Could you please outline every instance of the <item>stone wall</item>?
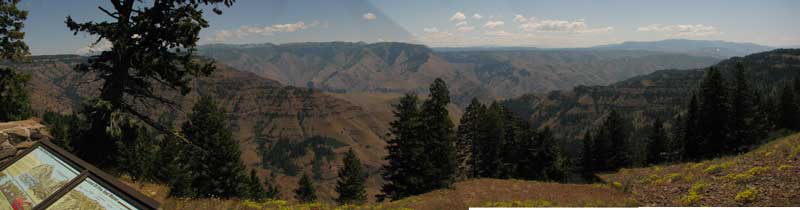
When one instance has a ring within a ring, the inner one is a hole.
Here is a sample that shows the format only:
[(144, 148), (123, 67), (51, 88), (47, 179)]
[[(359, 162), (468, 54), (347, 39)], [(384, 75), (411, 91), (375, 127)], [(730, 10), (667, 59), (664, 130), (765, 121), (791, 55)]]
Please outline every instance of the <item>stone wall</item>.
[(44, 139), (52, 139), (52, 137), (45, 126), (39, 123), (37, 119), (29, 119), (29, 120), (6, 122), (0, 123), (0, 165), (4, 164), (15, 156), (33, 145), (37, 141)]

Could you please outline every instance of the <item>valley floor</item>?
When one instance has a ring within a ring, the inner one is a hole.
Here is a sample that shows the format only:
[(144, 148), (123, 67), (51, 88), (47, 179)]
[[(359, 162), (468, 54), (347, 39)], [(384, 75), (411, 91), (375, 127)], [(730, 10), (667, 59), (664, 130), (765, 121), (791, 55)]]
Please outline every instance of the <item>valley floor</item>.
[[(517, 180), (478, 179), (459, 182), (451, 189), (444, 189), (392, 202), (374, 203), (357, 206), (338, 206), (322, 203), (300, 204), (279, 200), (257, 202), (237, 200), (199, 199), (190, 200), (166, 198), (167, 189), (162, 186), (150, 184), (132, 184), (149, 196), (153, 196), (162, 203), (162, 209), (241, 209), (245, 210), (266, 209), (466, 209), (471, 206), (500, 207), (543, 207), (548, 206), (571, 207), (594, 206), (800, 206), (800, 138), (800, 133), (777, 139), (749, 153), (693, 163), (687, 163), (620, 170), (616, 173), (599, 175), (607, 184), (564, 184)], [(291, 193), (291, 190), (284, 189), (282, 193)]]

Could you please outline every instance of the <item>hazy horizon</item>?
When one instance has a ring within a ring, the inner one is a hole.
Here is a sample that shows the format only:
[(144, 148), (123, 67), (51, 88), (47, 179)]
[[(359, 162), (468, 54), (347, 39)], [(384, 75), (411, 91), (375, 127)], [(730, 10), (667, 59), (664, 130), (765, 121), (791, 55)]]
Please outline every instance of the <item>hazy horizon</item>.
[[(375, 0), (325, 1), (295, 1), (277, 0), (273, 1), (240, 1), (229, 8), (222, 8), (224, 15), (216, 15), (207, 10), (204, 14), (209, 21), (210, 27), (201, 31), (199, 44), (222, 43), (226, 44), (320, 42), (338, 41), (357, 42), (401, 42), (421, 44), (431, 47), (482, 47), (486, 46), (560, 48), (576, 48), (635, 41), (654, 41), (670, 39), (714, 40), (756, 44), (773, 47), (800, 46), (800, 30), (792, 20), (800, 19), (794, 10), (800, 7), (800, 2), (780, 0), (770, 1), (672, 1), (668, 2), (594, 1), (518, 1), (514, 0), (494, 1), (455, 1), (449, 0), (400, 2)], [(41, 0), (21, 1), (21, 7), (30, 11), (25, 29), (32, 54), (79, 54), (108, 48), (109, 44), (104, 42), (90, 46), (97, 38), (81, 34), (75, 36), (67, 30), (64, 21), (68, 15), (79, 21), (101, 21), (107, 19), (91, 1), (75, 1), (70, 4), (54, 4)], [(100, 2), (101, 6), (109, 8), (108, 2)]]

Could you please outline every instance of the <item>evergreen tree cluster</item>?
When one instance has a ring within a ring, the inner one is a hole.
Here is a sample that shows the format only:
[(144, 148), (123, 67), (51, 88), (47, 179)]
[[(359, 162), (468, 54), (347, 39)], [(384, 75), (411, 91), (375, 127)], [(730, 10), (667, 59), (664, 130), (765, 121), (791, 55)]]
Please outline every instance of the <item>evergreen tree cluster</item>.
[[(729, 80), (725, 79), (719, 69), (713, 68), (708, 69), (695, 94), (691, 96), (687, 111), (679, 123), (680, 129), (675, 129), (675, 143), (680, 149), (676, 150), (682, 160), (695, 160), (716, 157), (722, 155), (739, 153), (747, 151), (761, 142), (758, 140), (765, 138), (768, 132), (776, 128), (794, 129), (795, 123), (782, 124), (784, 119), (800, 116), (796, 113), (790, 113), (797, 108), (797, 102), (789, 96), (788, 100), (779, 99), (779, 104), (789, 101), (789, 108), (773, 110), (770, 104), (765, 103), (764, 91), (754, 87), (748, 78), (746, 69), (739, 63), (734, 70), (732, 76)], [(775, 111), (781, 113), (779, 119), (769, 119), (769, 113)], [(783, 92), (791, 95), (793, 91), (788, 84)]]
[(534, 129), (526, 122), (500, 104), (495, 102), (487, 106), (480, 103), (477, 99), (473, 99), (465, 112), (458, 129), (456, 141), (457, 161), (459, 165), (458, 177), (462, 179), (471, 178), (509, 178), (535, 180), (562, 181), (568, 172), (556, 162), (563, 157), (550, 130), (546, 128), (541, 130)]
[(449, 187), (456, 180), (471, 178), (509, 178), (559, 181), (564, 179), (567, 173), (568, 164), (562, 164), (565, 157), (561, 156), (552, 133), (547, 129), (536, 131), (526, 122), (496, 102), (488, 106), (482, 104), (476, 99), (468, 106), (457, 129), (453, 133), (453, 124), (448, 116), (446, 106), (449, 101), (448, 91), (445, 83), (438, 78), (431, 86), (429, 98), (420, 105), (419, 99), (413, 94), (406, 94), (394, 108), (395, 121), (391, 122), (390, 127), (391, 138), (387, 147), (389, 154), (386, 158), (388, 162), (384, 167), (383, 177), (386, 182), (382, 187), (383, 194), (378, 196), (380, 200), (386, 198), (394, 200), (431, 191), (437, 189)]
[(457, 169), (456, 151), (454, 139), (453, 124), (450, 119), (448, 111), (446, 107), (449, 102), (449, 91), (443, 80), (437, 78), (430, 86), (430, 95), (421, 105), (416, 95), (406, 94), (394, 108), (395, 120), (389, 124), (391, 137), (387, 142), (387, 149), (389, 154), (386, 158), (389, 164), (384, 166), (383, 178), (387, 182), (382, 187), (382, 195), (378, 195), (380, 199), (388, 198), (394, 200), (413, 195), (417, 195), (437, 189), (449, 187), (455, 181)]
[(630, 127), (623, 118), (616, 110), (612, 110), (606, 117), (601, 125), (594, 130), (586, 133), (583, 142), (583, 147), (581, 160), (583, 175), (590, 175), (594, 172), (601, 171), (612, 171), (624, 167), (630, 166), (632, 162), (630, 154), (628, 139), (629, 140)]

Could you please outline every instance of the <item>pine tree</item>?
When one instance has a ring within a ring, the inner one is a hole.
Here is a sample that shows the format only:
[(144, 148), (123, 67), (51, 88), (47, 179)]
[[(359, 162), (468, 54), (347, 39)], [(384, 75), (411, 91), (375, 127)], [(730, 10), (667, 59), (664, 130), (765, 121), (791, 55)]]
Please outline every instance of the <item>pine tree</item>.
[[(499, 136), (502, 140), (500, 146), (502, 152), (500, 156), (501, 160), (500, 173), (500, 178), (507, 178), (516, 177), (520, 159), (521, 159), (525, 150), (519, 146), (525, 141), (529, 141), (532, 137), (525, 137), (529, 126), (522, 121), (513, 113), (504, 108), (503, 109), (503, 135)], [(538, 140), (539, 144), (534, 147), (535, 152), (532, 154), (540, 155), (541, 149), (541, 144)]]
[(742, 152), (757, 142), (757, 139), (761, 137), (760, 132), (763, 129), (759, 123), (764, 122), (758, 122), (759, 114), (756, 102), (757, 95), (753, 95), (754, 91), (752, 90), (745, 74), (744, 68), (740, 62), (735, 68), (733, 81), (734, 87), (731, 93), (731, 107), (730, 125), (729, 129), (730, 139), (724, 150), (734, 152)]
[[(208, 22), (203, 16), (203, 6), (221, 4), (229, 7), (235, 0), (166, 0), (158, 1), (110, 0), (111, 8), (97, 7), (106, 17), (99, 21), (75, 22), (70, 15), (65, 20), (67, 28), (75, 34), (84, 33), (97, 37), (96, 43), (107, 42), (113, 46), (88, 58), (85, 63), (76, 66), (75, 71), (99, 76), (99, 95), (92, 97), (84, 110), (90, 125), (81, 143), (75, 148), (79, 156), (101, 168), (112, 166), (115, 149), (115, 141), (126, 134), (115, 128), (120, 121), (132, 118), (139, 120), (162, 132), (170, 132), (167, 128), (151, 119), (138, 107), (154, 107), (160, 105), (176, 106), (175, 102), (164, 96), (157, 95), (153, 90), (158, 87), (170, 88), (178, 91), (185, 96), (190, 90), (191, 77), (209, 75), (214, 69), (213, 62), (201, 62), (194, 54), (200, 30), (209, 27)], [(221, 14), (220, 9), (214, 8), (214, 13)]]
[(504, 122), (503, 117), (504, 109), (498, 102), (493, 102), (487, 109), (481, 121), (482, 122), (479, 131), (479, 138), (477, 144), (479, 148), (476, 155), (477, 161), (477, 171), (480, 177), (495, 178), (500, 178), (501, 166), (503, 165), (501, 148), (502, 148), (504, 136)]
[(360, 161), (351, 148), (345, 155), (342, 161), (343, 161), (344, 167), (339, 170), (337, 184), (335, 189), (339, 196), (336, 200), (339, 204), (361, 204), (366, 202), (366, 198), (365, 183), (367, 176), (363, 171)]
[(295, 191), (295, 199), (303, 203), (307, 203), (316, 201), (317, 198), (315, 188), (308, 175), (304, 173), (298, 183), (298, 187)]
[(689, 160), (696, 160), (702, 157), (704, 151), (702, 145), (705, 145), (704, 140), (700, 134), (699, 120), (700, 116), (699, 103), (696, 95), (692, 95), (689, 103), (687, 112), (683, 124), (683, 128), (684, 133), (682, 134), (684, 153), (684, 159)]
[(778, 126), (781, 128), (800, 130), (800, 108), (798, 108), (798, 104), (796, 103), (795, 98), (794, 92), (789, 85), (785, 85), (779, 99), (778, 109), (779, 117), (778, 122)]
[(560, 181), (565, 178), (567, 173), (563, 170), (562, 166), (557, 162), (561, 157), (556, 141), (549, 127), (547, 127), (542, 130), (543, 131), (537, 132), (536, 137), (541, 144), (539, 153), (537, 156), (539, 161), (541, 162), (542, 170), (540, 179), (548, 181)]
[(265, 190), (261, 183), (261, 182), (256, 173), (255, 169), (251, 169), (250, 174), (248, 178), (248, 182), (246, 184), (248, 191), (248, 198), (255, 201), (261, 201), (265, 200), (267, 195)]
[(161, 135), (162, 140), (159, 143), (158, 162), (160, 166), (157, 171), (159, 180), (166, 183), (170, 186), (170, 190), (169, 195), (173, 197), (195, 197), (196, 193), (195, 189), (192, 188), (192, 183), (196, 174), (191, 168), (196, 159), (194, 148), (184, 143), (177, 139), (172, 135)]
[(422, 186), (426, 184), (422, 178), (422, 173), (423, 167), (421, 162), (423, 157), (422, 155), (424, 148), (419, 136), (420, 116), (417, 97), (412, 94), (407, 94), (400, 99), (400, 103), (394, 106), (394, 114), (395, 120), (390, 123), (390, 133), (391, 137), (387, 142), (388, 156), (385, 158), (389, 164), (383, 166), (383, 178), (385, 182), (381, 189), (382, 194), (377, 197), (380, 200), (387, 198), (395, 200), (409, 196), (424, 193)]
[(473, 98), (471, 102), (466, 109), (462, 117), (456, 134), (457, 160), (459, 167), (459, 172), (457, 178), (461, 180), (468, 178), (478, 177), (477, 161), (478, 141), (483, 138), (480, 131), (481, 121), (485, 113), (485, 106), (479, 102), (476, 98)]
[(271, 173), (269, 177), (269, 178), (264, 180), (264, 186), (266, 186), (265, 197), (267, 199), (279, 199), (281, 196), (280, 190), (278, 188), (274, 183), (275, 183), (275, 177), (274, 173)]
[(729, 139), (728, 137), (731, 111), (729, 97), (727, 86), (719, 70), (712, 67), (706, 73), (700, 87), (700, 94), (702, 97), (699, 107), (700, 115), (697, 126), (702, 133), (703, 143), (699, 149), (705, 151), (701, 157), (712, 157), (724, 153), (726, 145), (728, 145)]
[(598, 155), (597, 159), (602, 163), (598, 166), (600, 171), (608, 171), (617, 169), (623, 167), (630, 166), (631, 162), (627, 145), (628, 135), (625, 123), (620, 115), (617, 111), (613, 110), (606, 117), (597, 134), (594, 135), (594, 149)]
[(121, 130), (127, 134), (117, 141), (119, 151), (116, 154), (115, 161), (115, 170), (126, 174), (136, 181), (151, 181), (157, 179), (158, 144), (148, 131), (145, 126), (132, 119), (129, 119), (122, 122), (119, 126)]
[(588, 178), (592, 176), (593, 172), (597, 170), (597, 161), (596, 154), (594, 148), (594, 141), (592, 137), (591, 131), (585, 132), (582, 140), (581, 163), (581, 168), (582, 176)]
[(0, 68), (0, 101), (3, 101), (0, 104), (0, 122), (21, 120), (29, 118), (31, 115), (30, 96), (26, 88), (27, 83), (30, 79), (30, 75), (18, 72), (10, 68)]
[(450, 187), (454, 181), (457, 168), (453, 127), (447, 107), (450, 101), (448, 88), (443, 80), (438, 78), (430, 85), (428, 98), (423, 104), (421, 110), (421, 124), (420, 137), (425, 145), (423, 154), (426, 158), (423, 159), (425, 185), (419, 187), (425, 188), (425, 192), (437, 189)]
[(192, 184), (193, 188), (197, 190), (197, 197), (216, 197), (227, 198), (240, 196), (245, 194), (239, 185), (244, 182), (244, 166), (241, 160), (238, 141), (232, 138), (232, 134), (227, 123), (227, 112), (216, 104), (214, 100), (208, 97), (202, 97), (195, 105), (188, 116), (188, 120), (182, 126), (182, 131), (186, 138), (191, 140), (193, 145), (196, 146), (192, 162), (191, 170), (197, 174)]
[(667, 155), (666, 144), (667, 138), (663, 128), (663, 123), (660, 118), (656, 118), (652, 125), (652, 130), (649, 137), (649, 141), (647, 149), (647, 164), (656, 164), (663, 163)]
[[(19, 0), (9, 0), (7, 1), (0, 1), (0, 29), (0, 41), (0, 60), (15, 62), (24, 60), (29, 54), (29, 49), (24, 40), (25, 33), (23, 29), (28, 12), (17, 7)], [(18, 72), (14, 68), (2, 67), (0, 70), (0, 122), (28, 119), (31, 115), (30, 97), (26, 87), (27, 83), (30, 79), (30, 75)]]

